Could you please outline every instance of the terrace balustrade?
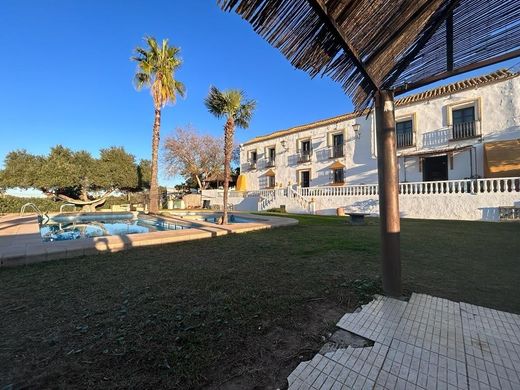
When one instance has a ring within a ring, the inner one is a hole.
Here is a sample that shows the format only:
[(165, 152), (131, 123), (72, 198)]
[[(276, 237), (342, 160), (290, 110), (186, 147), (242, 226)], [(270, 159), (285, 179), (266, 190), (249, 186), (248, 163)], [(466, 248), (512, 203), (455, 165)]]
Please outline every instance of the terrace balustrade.
[[(470, 179), (424, 182), (405, 182), (399, 184), (399, 192), (400, 196), (413, 195), (462, 194), (496, 193), (520, 192), (520, 177), (505, 178)], [(336, 186), (326, 186), (298, 188), (295, 191), (300, 195), (307, 198), (326, 196), (372, 196), (378, 195), (379, 189), (377, 184), (371, 184), (367, 185), (349, 185), (340, 187)], [(286, 194), (287, 189), (278, 189), (276, 190), (270, 190), (252, 191), (248, 192), (248, 196), (257, 196), (268, 197), (271, 191), (281, 191)]]

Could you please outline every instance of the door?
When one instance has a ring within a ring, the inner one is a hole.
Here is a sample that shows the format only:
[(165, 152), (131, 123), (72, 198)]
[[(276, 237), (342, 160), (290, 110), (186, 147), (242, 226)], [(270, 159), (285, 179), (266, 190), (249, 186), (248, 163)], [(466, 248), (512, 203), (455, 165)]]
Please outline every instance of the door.
[(301, 174), (301, 182), (300, 180), (301, 187), (309, 187), (310, 185), (310, 171), (302, 171)]
[(423, 163), (423, 181), (439, 181), (448, 180), (448, 158), (446, 154), (442, 156), (424, 158)]

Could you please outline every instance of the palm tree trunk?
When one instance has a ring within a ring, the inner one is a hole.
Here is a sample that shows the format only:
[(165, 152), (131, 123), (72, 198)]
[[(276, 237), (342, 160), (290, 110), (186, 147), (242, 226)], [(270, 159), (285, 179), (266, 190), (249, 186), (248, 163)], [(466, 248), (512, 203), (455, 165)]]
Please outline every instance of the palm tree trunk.
[(161, 110), (156, 108), (155, 111), (155, 118), (153, 127), (152, 146), (151, 176), (150, 187), (150, 198), (149, 211), (153, 213), (158, 212), (159, 208), (159, 200), (158, 177), (158, 158), (160, 134)]
[(224, 190), (223, 197), (223, 213), (222, 224), (228, 224), (228, 215), (227, 211), (228, 199), (229, 182), (230, 174), (231, 167), (230, 167), (233, 148), (234, 126), (234, 122), (233, 118), (228, 118), (225, 125), (224, 148), (224, 181), (223, 186)]

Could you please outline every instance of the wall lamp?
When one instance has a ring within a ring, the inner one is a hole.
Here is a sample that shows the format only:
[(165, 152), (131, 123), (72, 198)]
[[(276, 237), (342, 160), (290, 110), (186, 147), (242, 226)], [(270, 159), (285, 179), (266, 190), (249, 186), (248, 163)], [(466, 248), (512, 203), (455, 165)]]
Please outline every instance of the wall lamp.
[(353, 131), (354, 131), (355, 139), (360, 139), (361, 134), (360, 131), (360, 124), (356, 123), (352, 125)]
[(282, 141), (281, 139), (280, 144), (285, 151), (289, 150), (288, 149), (287, 145), (287, 141), (285, 139), (283, 140)]

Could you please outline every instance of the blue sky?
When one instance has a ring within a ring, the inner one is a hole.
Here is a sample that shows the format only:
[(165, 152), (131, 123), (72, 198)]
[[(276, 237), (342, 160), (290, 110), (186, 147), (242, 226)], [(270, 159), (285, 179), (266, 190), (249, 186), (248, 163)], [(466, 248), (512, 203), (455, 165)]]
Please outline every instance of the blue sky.
[[(222, 12), (216, 5), (216, 0), (108, 0), (2, 0), (0, 19), (0, 45), (3, 59), (0, 64), (3, 81), (0, 97), (0, 156), (1, 162), (10, 150), (24, 148), (33, 153), (46, 153), (52, 145), (62, 144), (73, 149), (87, 149), (95, 155), (100, 148), (121, 145), (138, 158), (150, 158), (153, 105), (148, 91), (137, 92), (131, 84), (135, 66), (129, 59), (134, 47), (141, 44), (143, 35), (152, 35), (159, 39), (169, 38), (172, 45), (180, 46), (184, 64), (176, 76), (187, 86), (187, 96), (163, 111), (162, 138), (179, 126), (191, 125), (203, 132), (221, 136), (223, 122), (214, 118), (206, 111), (203, 102), (211, 84), (223, 89), (240, 88), (259, 103), (250, 129), (237, 131), (236, 142), (242, 142), (257, 135), (351, 111), (352, 103), (338, 85), (325, 78), (310, 79), (305, 73), (294, 69), (279, 53), (253, 32), (250, 26), (236, 15)], [(162, 177), (161, 183), (170, 184), (175, 180)], [(469, 74), (483, 73), (500, 66), (495, 66)], [(511, 66), (515, 61), (511, 61), (502, 66)]]

